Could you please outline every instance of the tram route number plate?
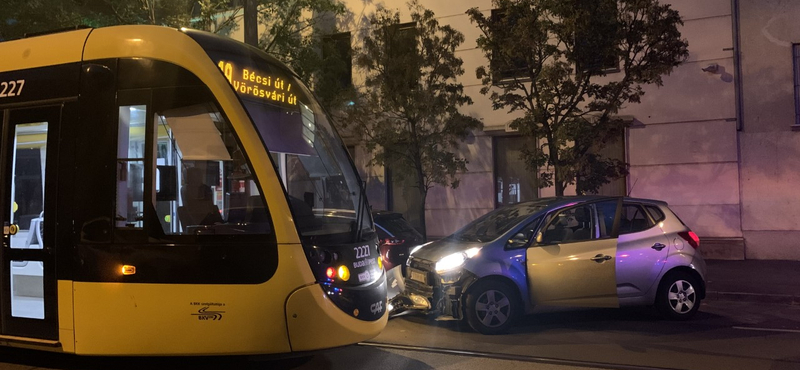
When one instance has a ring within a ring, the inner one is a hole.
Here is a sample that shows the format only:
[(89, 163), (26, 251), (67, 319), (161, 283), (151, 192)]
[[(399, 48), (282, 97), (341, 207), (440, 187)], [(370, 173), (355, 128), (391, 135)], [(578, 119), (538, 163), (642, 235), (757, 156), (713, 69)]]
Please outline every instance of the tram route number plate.
[(411, 268), (408, 269), (410, 279), (425, 284), (427, 284), (427, 273)]

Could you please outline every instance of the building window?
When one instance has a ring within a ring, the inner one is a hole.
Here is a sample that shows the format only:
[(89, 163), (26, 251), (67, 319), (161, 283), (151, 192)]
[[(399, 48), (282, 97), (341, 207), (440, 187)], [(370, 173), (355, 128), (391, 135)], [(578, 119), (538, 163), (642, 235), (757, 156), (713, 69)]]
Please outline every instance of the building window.
[[(415, 59), (418, 53), (417, 44), (417, 33), (416, 22), (411, 22), (394, 25), (386, 28), (382, 31), (386, 33), (386, 38), (387, 42), (385, 51), (388, 58), (394, 60), (404, 61), (406, 63), (391, 63), (385, 67), (389, 68), (386, 75), (396, 76), (400, 77), (393, 81), (401, 84), (405, 82), (411, 90), (418, 85), (421, 74), (420, 70), (415, 67)], [(403, 91), (405, 88), (401, 85), (394, 88), (390, 87), (391, 90)]]
[[(516, 79), (522, 79), (529, 78), (528, 71), (528, 65), (524, 58), (518, 55), (508, 60), (493, 56), (490, 62), (490, 66), (492, 77), (496, 81), (500, 81)], [(505, 34), (514, 28), (517, 18), (513, 16), (507, 18), (507, 13), (506, 9), (491, 9), (491, 18), (492, 22), (495, 26), (491, 32), (501, 39), (505, 39), (510, 36)]]
[(518, 203), (538, 198), (538, 190), (537, 173), (528, 169), (522, 157), (522, 150), (531, 142), (529, 138), (522, 136), (512, 137), (495, 137), (493, 142), (495, 165), (495, 171), (496, 207)]
[(576, 69), (593, 74), (620, 72), (618, 52), (616, 48), (615, 40), (618, 29), (617, 15), (618, 11), (616, 0), (579, 0), (576, 8), (578, 23), (584, 27), (577, 27), (575, 33), (574, 57), (576, 65)]
[(344, 33), (339, 33), (323, 37), (322, 50), (325, 72), (332, 76), (336, 76), (340, 88), (344, 88), (352, 85), (352, 59), (351, 36), (349, 31)]
[(795, 109), (795, 126), (800, 126), (800, 44), (793, 44), (793, 56), (794, 78)]

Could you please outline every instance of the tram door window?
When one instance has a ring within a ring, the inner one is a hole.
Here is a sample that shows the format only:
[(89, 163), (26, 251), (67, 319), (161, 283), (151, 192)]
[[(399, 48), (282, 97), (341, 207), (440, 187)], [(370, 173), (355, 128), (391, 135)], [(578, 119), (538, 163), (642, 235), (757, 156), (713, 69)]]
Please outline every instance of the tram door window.
[(0, 171), (3, 210), (0, 216), (4, 225), (3, 245), (0, 254), (2, 262), (2, 283), (6, 288), (2, 289), (0, 313), (3, 317), (2, 334), (30, 337), (50, 338), (55, 335), (57, 327), (54, 308), (56, 301), (54, 287), (55, 282), (52, 237), (47, 231), (55, 218), (48, 218), (47, 210), (53, 209), (52, 201), (47, 205), (47, 195), (54, 182), (48, 178), (48, 168), (53, 174), (52, 161), (55, 150), (48, 146), (48, 138), (52, 144), (57, 134), (61, 111), (60, 105), (40, 108), (24, 109), (6, 111), (7, 116), (3, 125), (6, 139), (0, 145), (3, 151), (3, 165)]
[[(13, 165), (11, 195), (11, 223), (18, 225), (20, 231), (10, 237), (10, 249), (43, 249), (42, 237), (44, 210), (44, 185), (45, 179), (46, 145), (48, 122), (32, 123), (15, 125), (13, 156)], [(11, 315), (15, 317), (44, 319), (43, 278), (43, 261), (34, 261), (20, 260), (11, 262)]]

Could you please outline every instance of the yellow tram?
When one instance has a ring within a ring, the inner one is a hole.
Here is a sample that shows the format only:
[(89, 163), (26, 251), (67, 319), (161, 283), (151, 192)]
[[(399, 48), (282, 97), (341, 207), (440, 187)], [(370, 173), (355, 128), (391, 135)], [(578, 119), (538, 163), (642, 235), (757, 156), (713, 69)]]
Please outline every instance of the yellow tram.
[(96, 29), (78, 29), (0, 43), (0, 119), (2, 123), (0, 166), (0, 218), (5, 226), (0, 254), (0, 344), (88, 355), (192, 355), (285, 353), (341, 346), (375, 337), (386, 324), (386, 283), (362, 183), (340, 139), (314, 97), (287, 67), (255, 48), (208, 33), (151, 26), (122, 26)]

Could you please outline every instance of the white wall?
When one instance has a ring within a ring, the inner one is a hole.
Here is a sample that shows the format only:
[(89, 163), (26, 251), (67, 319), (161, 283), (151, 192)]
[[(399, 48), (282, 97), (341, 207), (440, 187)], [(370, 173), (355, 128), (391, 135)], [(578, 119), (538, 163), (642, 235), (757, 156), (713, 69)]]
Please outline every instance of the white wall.
[[(647, 86), (641, 104), (628, 106), (622, 113), (633, 116), (644, 125), (628, 129), (628, 155), (631, 168), (628, 184), (632, 196), (665, 200), (682, 219), (702, 237), (741, 237), (738, 153), (736, 123), (731, 0), (675, 0), (670, 4), (681, 13), (684, 23), (680, 31), (689, 44), (689, 59), (665, 78), (663, 87)], [(700, 70), (712, 64), (720, 66), (715, 74)]]
[(792, 131), (792, 127), (795, 123), (795, 99), (793, 77), (792, 43), (800, 43), (800, 29), (797, 25), (797, 18), (800, 13), (800, 2), (794, 1), (760, 0), (740, 0), (741, 18), (741, 42), (743, 83), (743, 130), (741, 134), (742, 180), (742, 227), (747, 246), (747, 258), (800, 260), (800, 245), (797, 241), (800, 234), (800, 137), (800, 132)]

